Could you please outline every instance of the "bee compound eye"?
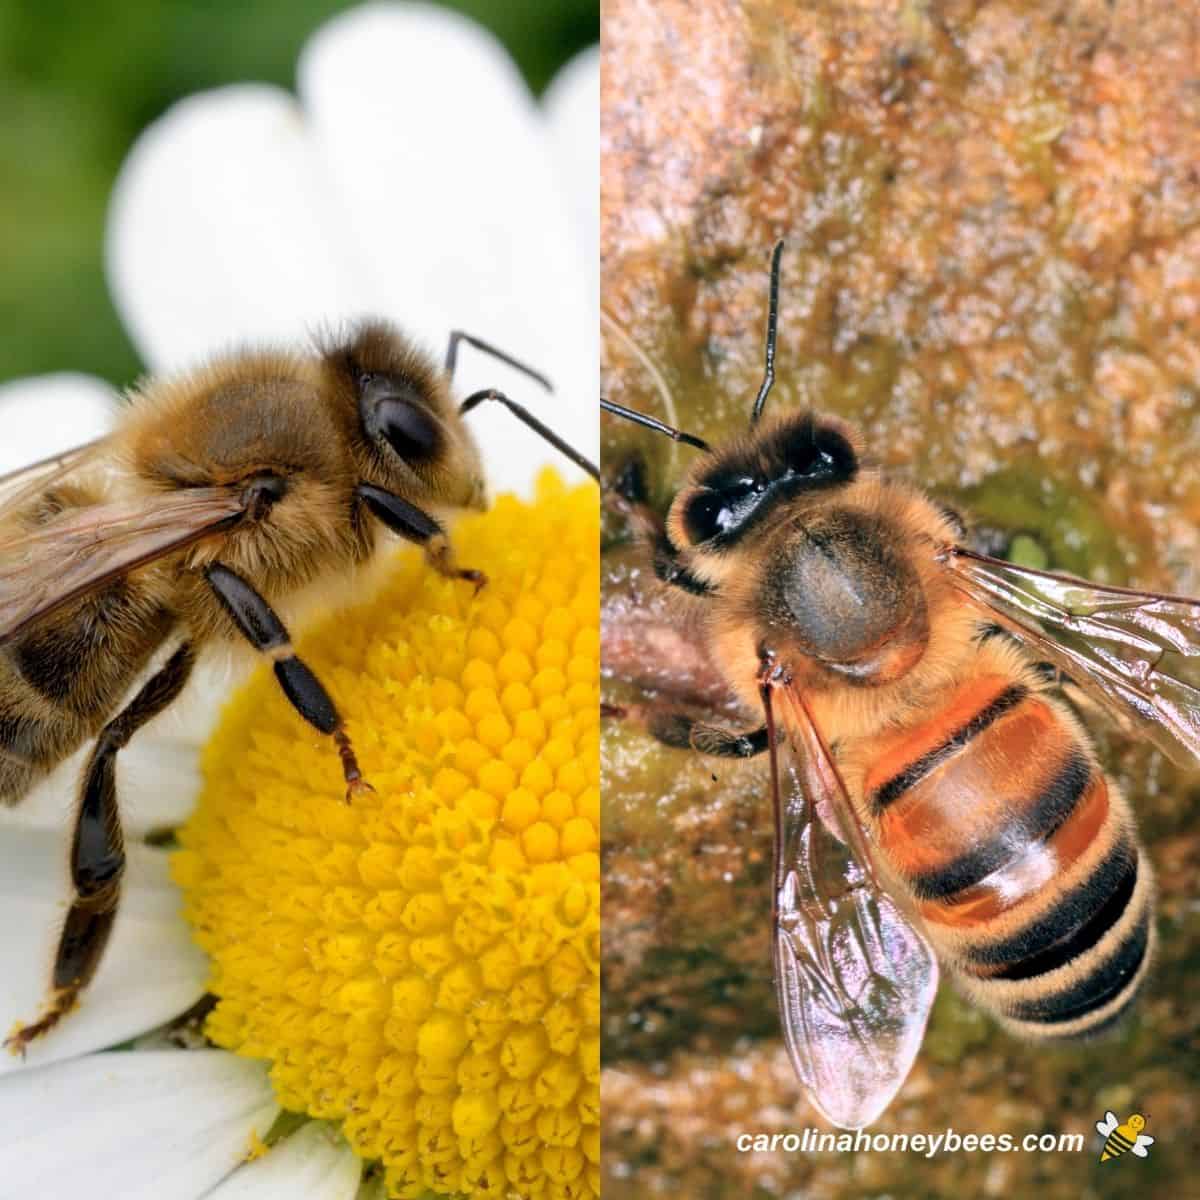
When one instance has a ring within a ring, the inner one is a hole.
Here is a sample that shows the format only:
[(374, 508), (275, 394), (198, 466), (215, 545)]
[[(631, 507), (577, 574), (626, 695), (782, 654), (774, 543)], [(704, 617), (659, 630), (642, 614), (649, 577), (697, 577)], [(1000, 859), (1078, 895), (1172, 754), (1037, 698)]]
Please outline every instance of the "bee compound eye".
[(700, 492), (689, 501), (684, 511), (683, 521), (685, 530), (692, 543), (697, 545), (709, 540), (722, 531), (728, 523), (730, 514), (726, 500), (720, 492), (707, 490)]
[(410, 400), (394, 395), (379, 397), (374, 410), (374, 427), (383, 436), (399, 456), (409, 462), (424, 462), (436, 457), (440, 443), (440, 435), (434, 418), (420, 405)]

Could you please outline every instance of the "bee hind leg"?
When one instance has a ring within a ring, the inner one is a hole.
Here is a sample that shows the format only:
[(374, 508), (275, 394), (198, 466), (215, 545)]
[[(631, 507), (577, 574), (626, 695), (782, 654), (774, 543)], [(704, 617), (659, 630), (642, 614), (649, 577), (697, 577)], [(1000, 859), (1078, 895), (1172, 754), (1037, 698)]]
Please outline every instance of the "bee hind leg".
[(56, 1026), (77, 1004), (80, 995), (91, 981), (103, 957), (118, 910), (125, 857), (115, 779), (116, 756), (139, 728), (171, 704), (183, 689), (194, 665), (194, 650), (185, 642), (115, 718), (102, 728), (84, 772), (76, 812), (70, 860), (74, 896), (60, 936), (52, 972), (50, 1001), (37, 1021), (16, 1028), (3, 1045), (20, 1056), (30, 1044)]

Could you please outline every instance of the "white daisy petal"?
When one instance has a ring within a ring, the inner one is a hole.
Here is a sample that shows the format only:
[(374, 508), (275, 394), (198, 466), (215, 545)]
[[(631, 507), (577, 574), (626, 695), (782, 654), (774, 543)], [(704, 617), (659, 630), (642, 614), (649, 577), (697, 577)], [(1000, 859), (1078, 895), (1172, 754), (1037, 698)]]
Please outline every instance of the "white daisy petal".
[(151, 367), (179, 368), (236, 343), (269, 341), (297, 343), (327, 322), (372, 308), (325, 206), (321, 168), (294, 97), (266, 85), (236, 85), (183, 100), (142, 134), (123, 166), (110, 203), (107, 254), (110, 287), (128, 330)]
[[(598, 359), (586, 251), (576, 237), (538, 109), (510, 59), (488, 32), (457, 14), (428, 6), (371, 4), (334, 19), (308, 42), (298, 66), (299, 88), (356, 248), (355, 262), (371, 275), (385, 311), (440, 353), (451, 328), (462, 328), (547, 373), (556, 385), (556, 396), (545, 396), (529, 381), (475, 351), (464, 349), (456, 383), (462, 393), (497, 385), (536, 411), (581, 450), (594, 455), (598, 432), (594, 394)], [(534, 464), (562, 460), (503, 410), (484, 408), (468, 418), (479, 435), (494, 487), (507, 488), (527, 485)]]
[(599, 178), (600, 152), (599, 143), (600, 48), (596, 46), (577, 55), (557, 73), (542, 97), (542, 106), (546, 116), (554, 159), (571, 205), (586, 263), (591, 266), (593, 283), (587, 294), (595, 300), (598, 321), (599, 289), (599, 225), (600, 191)]
[[(24, 1059), (0, 1052), (0, 1074), (17, 1072), (120, 1043), (182, 1013), (203, 995), (208, 968), (205, 958), (194, 945), (179, 910), (179, 894), (169, 879), (166, 853), (130, 843), (119, 916), (97, 975), (85, 992), (78, 1009), (30, 1047)], [(53, 957), (70, 892), (67, 862), (69, 838), (49, 831), (6, 827), (0, 840), (0, 910), (4, 915), (4, 936), (0, 940), (0, 1037), (8, 1033), (16, 1022), (34, 1020), (44, 1004)]]
[(60, 373), (21, 379), (0, 385), (0, 476), (89, 441), (108, 432), (118, 407), (114, 389), (100, 379), (81, 374)]
[[(156, 737), (146, 730), (118, 757), (116, 777), (125, 837), (133, 842), (148, 833), (176, 827), (184, 822), (193, 809), (201, 786), (199, 745), (190, 739)], [(69, 837), (69, 829), (82, 775), (92, 748), (88, 742), (37, 783), (13, 809), (0, 809), (0, 826), (58, 831), (63, 838)]]
[[(375, 312), (397, 321), (439, 353), (451, 328), (463, 328), (548, 373), (559, 395), (543, 398), (527, 380), (471, 351), (464, 354), (459, 383), (465, 393), (489, 385), (516, 392), (584, 452), (594, 456), (598, 437), (594, 393), (597, 365), (594, 243), (582, 244), (564, 200), (564, 184), (551, 159), (543, 121), (507, 55), (488, 33), (460, 16), (422, 5), (372, 4), (335, 18), (309, 42), (298, 70), (307, 116), (287, 94), (269, 87), (239, 86), (185, 100), (142, 136), (122, 171), (112, 202), (108, 247), (110, 282), (130, 330), (152, 365), (181, 366), (234, 341), (294, 340), (353, 315)], [(527, 485), (536, 465), (559, 457), (509, 415), (491, 405), (472, 416), (498, 488)]]
[(103, 1053), (34, 1071), (21, 1078), (0, 1080), (0, 1200), (76, 1200), (79, 1196), (118, 1197), (122, 1200), (197, 1200), (236, 1167), (249, 1148), (252, 1133), (265, 1134), (277, 1111), (263, 1066), (219, 1051)]
[(311, 1122), (273, 1149), (263, 1158), (240, 1168), (209, 1193), (207, 1200), (336, 1200), (354, 1200), (359, 1188), (362, 1164), (342, 1138), (322, 1122)]

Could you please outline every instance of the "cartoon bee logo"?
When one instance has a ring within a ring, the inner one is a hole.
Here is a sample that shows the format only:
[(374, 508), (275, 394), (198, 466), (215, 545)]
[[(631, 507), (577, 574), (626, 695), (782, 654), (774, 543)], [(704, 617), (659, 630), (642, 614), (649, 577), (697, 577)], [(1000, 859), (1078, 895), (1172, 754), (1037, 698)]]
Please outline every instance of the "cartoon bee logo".
[(1131, 1114), (1124, 1123), (1119, 1124), (1114, 1113), (1106, 1110), (1105, 1120), (1096, 1123), (1096, 1129), (1106, 1140), (1099, 1162), (1104, 1162), (1121, 1156), (1130, 1151), (1140, 1158), (1148, 1158), (1149, 1148), (1156, 1139), (1141, 1132), (1146, 1124), (1146, 1117), (1137, 1113)]

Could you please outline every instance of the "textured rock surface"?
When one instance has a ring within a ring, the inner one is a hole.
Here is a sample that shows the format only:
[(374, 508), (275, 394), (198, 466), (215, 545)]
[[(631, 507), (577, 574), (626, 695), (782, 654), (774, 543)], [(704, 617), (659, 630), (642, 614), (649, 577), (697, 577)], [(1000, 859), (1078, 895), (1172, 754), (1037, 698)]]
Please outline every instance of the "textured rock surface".
[[(602, 237), (606, 394), (713, 440), (743, 426), (760, 377), (769, 246), (786, 237), (775, 405), (815, 405), (861, 423), (871, 452), (1006, 534), (1028, 533), (1057, 568), (1168, 590), (1200, 593), (1200, 22), (1194, 6), (1169, 3), (759, 3), (608, 0), (604, 9)], [(605, 1193), (612, 1200), (663, 1194), (689, 1197), (1038, 1194), (1113, 1196), (1191, 1176), (1187, 1133), (1200, 1115), (1196, 1030), (1187, 981), (1200, 962), (1194, 880), (1200, 859), (1197, 776), (1181, 774), (1127, 739), (1102, 733), (1104, 753), (1135, 804), (1160, 880), (1160, 959), (1134, 1024), (1111, 1041), (1083, 1049), (1036, 1051), (1006, 1037), (944, 987), (914, 1076), (879, 1129), (1089, 1133), (1084, 1155), (741, 1155), (731, 1146), (736, 1132), (790, 1132), (818, 1122), (802, 1102), (778, 1040), (769, 976), (766, 801), (759, 767), (698, 761), (611, 726), (605, 744)], [(604, 458), (613, 471), (635, 454), (646, 460), (656, 501), (664, 505), (691, 452), (617, 421), (605, 421)], [(1091, 1126), (1107, 1107), (1148, 1112), (1159, 1140), (1149, 1159), (1119, 1172), (1097, 1165)], [(611, 590), (629, 586), (627, 560), (612, 556)]]

